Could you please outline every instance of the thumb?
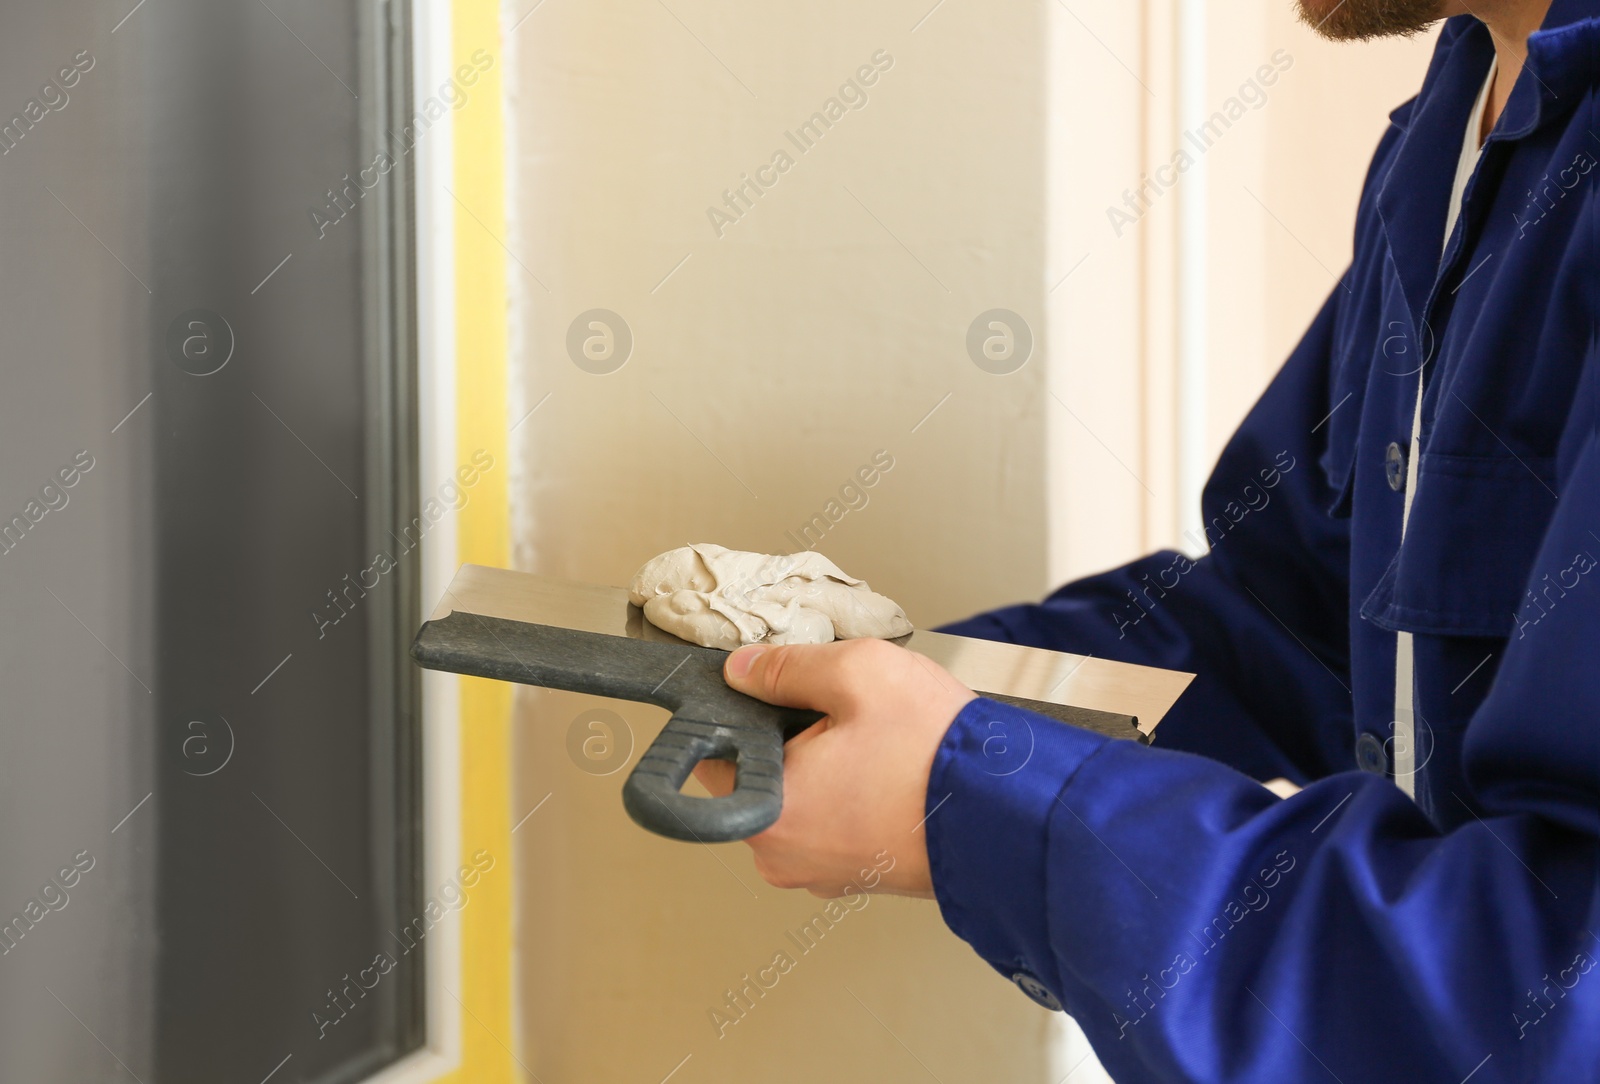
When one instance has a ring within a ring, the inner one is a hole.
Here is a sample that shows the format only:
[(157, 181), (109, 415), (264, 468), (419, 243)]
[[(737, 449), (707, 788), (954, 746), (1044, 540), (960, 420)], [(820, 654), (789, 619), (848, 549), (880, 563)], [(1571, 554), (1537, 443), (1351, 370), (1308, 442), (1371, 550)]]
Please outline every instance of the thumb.
[(816, 710), (832, 713), (842, 711), (865, 691), (860, 683), (862, 654), (869, 649), (869, 641), (836, 641), (828, 644), (798, 645), (747, 645), (733, 652), (725, 662), (724, 673), (727, 684), (738, 691), (775, 705)]

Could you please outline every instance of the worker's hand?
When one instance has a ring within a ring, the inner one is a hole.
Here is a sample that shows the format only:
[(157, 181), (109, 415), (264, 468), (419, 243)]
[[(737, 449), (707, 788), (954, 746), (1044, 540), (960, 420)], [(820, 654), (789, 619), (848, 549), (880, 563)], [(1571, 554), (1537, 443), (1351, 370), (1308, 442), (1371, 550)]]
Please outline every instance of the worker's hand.
[[(958, 711), (976, 695), (928, 658), (881, 640), (851, 640), (821, 645), (747, 646), (732, 653), (725, 664), (725, 679), (732, 688), (772, 704), (823, 711), (827, 716), (786, 745), (783, 811), (774, 826), (749, 840), (760, 876), (776, 887), (805, 887), (817, 896), (831, 897), (865, 889), (925, 897), (933, 895), (923, 823), (928, 780), (936, 750)], [(731, 792), (735, 767), (726, 761), (707, 760), (694, 773), (714, 796)]]

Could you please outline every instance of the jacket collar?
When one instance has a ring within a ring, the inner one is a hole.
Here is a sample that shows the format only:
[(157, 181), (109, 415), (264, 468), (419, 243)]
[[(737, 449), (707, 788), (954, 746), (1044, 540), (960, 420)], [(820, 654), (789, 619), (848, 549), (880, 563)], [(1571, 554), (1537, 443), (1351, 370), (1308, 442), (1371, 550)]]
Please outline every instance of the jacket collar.
[(1574, 108), (1586, 89), (1600, 79), (1600, 0), (1554, 0), (1541, 29), (1529, 37), (1527, 63), (1491, 139), (1506, 141), (1520, 139)]
[[(1404, 132), (1377, 197), (1377, 208), (1419, 343), (1426, 338), (1422, 328), (1439, 274), (1450, 193), (1470, 110), (1488, 72), (1495, 46), (1487, 27), (1469, 14), (1448, 20), (1418, 97), (1391, 115), (1391, 122)], [(1541, 29), (1529, 37), (1529, 58), (1488, 143), (1510, 143), (1522, 139), (1575, 107), (1586, 89), (1600, 79), (1600, 0), (1554, 0)]]

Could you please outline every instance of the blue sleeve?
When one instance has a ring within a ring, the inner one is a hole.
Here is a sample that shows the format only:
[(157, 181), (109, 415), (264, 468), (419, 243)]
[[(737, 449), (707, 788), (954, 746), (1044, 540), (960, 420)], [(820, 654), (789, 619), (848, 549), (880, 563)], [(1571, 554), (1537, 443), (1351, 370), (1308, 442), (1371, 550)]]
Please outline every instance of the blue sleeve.
[[(1078, 1018), (1110, 1072), (1119, 1080), (1340, 1081), (1594, 1080), (1600, 1060), (1600, 668), (1600, 587), (1591, 585), (1548, 614), (1540, 636), (1510, 640), (1492, 689), (1463, 734), (1467, 817), (1441, 832), (1389, 780), (1357, 771), (1332, 775), (1281, 802), (1242, 774), (1209, 758), (1108, 739), (990, 701), (974, 701), (955, 719), (936, 757), (928, 791), (928, 846), (936, 895), (947, 923), (1003, 974)], [(1591, 434), (1565, 486), (1536, 568), (1595, 549), (1600, 521), (1600, 445)]]
[(1300, 783), (1349, 763), (1348, 520), (1327, 514), (1339, 497), (1319, 463), (1331, 413), (1331, 345), (1341, 292), (1336, 289), (1301, 343), (1222, 453), (1203, 495), (1204, 542), (1210, 552), (1198, 561), (1170, 551), (1155, 553), (1124, 567), (1069, 584), (1039, 604), (1013, 606), (959, 622), (942, 631), (1192, 672), (1198, 677), (1156, 732), (1161, 747), (1203, 753), (1261, 780), (1281, 775)]

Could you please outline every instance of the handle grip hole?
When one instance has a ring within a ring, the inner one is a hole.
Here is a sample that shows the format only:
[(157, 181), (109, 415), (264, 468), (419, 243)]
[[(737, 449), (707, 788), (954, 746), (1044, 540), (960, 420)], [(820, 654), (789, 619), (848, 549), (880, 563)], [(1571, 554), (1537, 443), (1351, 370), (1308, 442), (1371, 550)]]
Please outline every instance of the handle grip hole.
[[(696, 780), (712, 797), (722, 797), (734, 789), (737, 779), (736, 754), (731, 750), (715, 755), (708, 755), (701, 759), (679, 789), (679, 793), (691, 796), (698, 797), (698, 792), (689, 790), (691, 780)], [(702, 767), (707, 768), (708, 779), (701, 779), (698, 773)]]

